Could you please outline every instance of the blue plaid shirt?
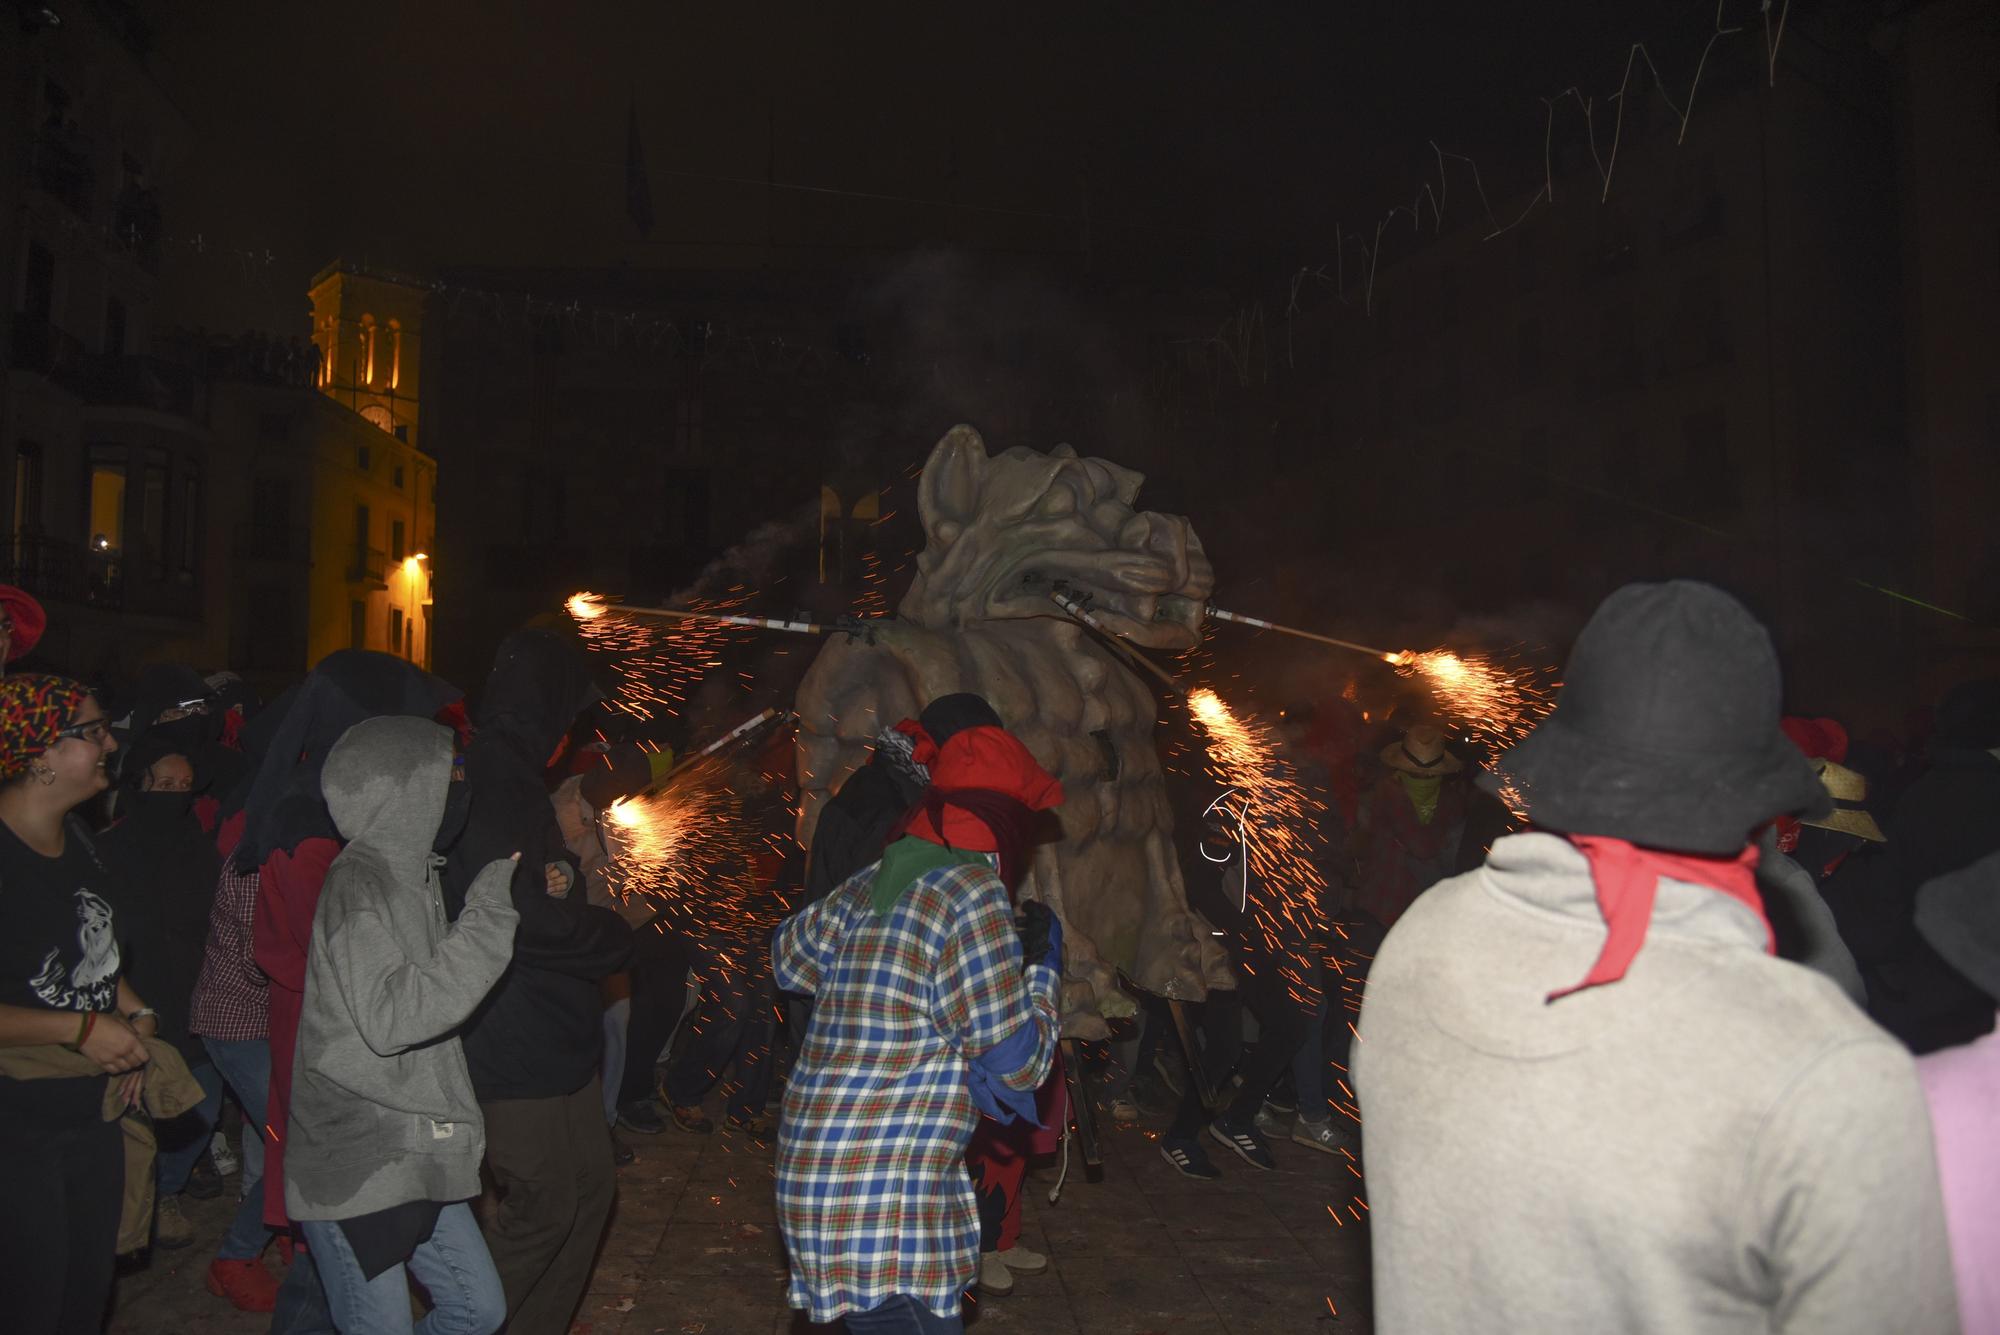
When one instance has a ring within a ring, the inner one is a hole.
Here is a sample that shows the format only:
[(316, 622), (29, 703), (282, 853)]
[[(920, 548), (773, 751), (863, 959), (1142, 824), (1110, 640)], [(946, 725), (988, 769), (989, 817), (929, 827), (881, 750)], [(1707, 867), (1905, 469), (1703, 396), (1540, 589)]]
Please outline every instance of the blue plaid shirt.
[(979, 1231), (976, 1202), (962, 1157), (978, 1118), (967, 1089), (967, 1061), (1029, 1030), (1028, 1059), (998, 1076), (1007, 1087), (1030, 1092), (1046, 1077), (1059, 1036), (1057, 971), (1042, 965), (1024, 969), (1008, 895), (994, 870), (962, 865), (924, 872), (885, 915), (874, 914), (869, 899), (873, 865), (784, 923), (773, 944), (773, 967), (778, 988), (817, 996), (811, 1025), (785, 1097), (778, 1141), (776, 1206), (791, 1259), (789, 1303), (822, 1324), (904, 1293), (940, 1315), (957, 1314), (961, 1295), (977, 1275)]

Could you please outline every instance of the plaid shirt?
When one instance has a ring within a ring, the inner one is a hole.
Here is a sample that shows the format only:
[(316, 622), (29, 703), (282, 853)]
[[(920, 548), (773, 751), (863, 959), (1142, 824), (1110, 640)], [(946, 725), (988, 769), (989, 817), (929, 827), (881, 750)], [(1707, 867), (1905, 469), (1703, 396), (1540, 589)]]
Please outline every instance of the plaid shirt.
[(258, 872), (237, 873), (232, 856), (225, 858), (212, 907), (202, 965), (194, 991), (189, 1029), (192, 1034), (222, 1040), (254, 1040), (268, 1037), (268, 979), (252, 957), (251, 920), (259, 885)]
[(904, 1293), (941, 1315), (954, 1314), (978, 1267), (979, 1227), (975, 1199), (962, 1156), (979, 1117), (968, 1094), (966, 1061), (1032, 1026), (1032, 1057), (1000, 1078), (1010, 1089), (1035, 1090), (1050, 1068), (1058, 1037), (1058, 973), (1039, 964), (1024, 971), (1008, 897), (997, 875), (986, 866), (954, 866), (922, 873), (887, 915), (876, 915), (869, 904), (872, 865), (787, 921), (773, 942), (773, 966), (779, 988), (817, 995), (812, 1024), (785, 1096), (777, 1157), (777, 1206), (792, 1263), (788, 1302), (822, 1324)]

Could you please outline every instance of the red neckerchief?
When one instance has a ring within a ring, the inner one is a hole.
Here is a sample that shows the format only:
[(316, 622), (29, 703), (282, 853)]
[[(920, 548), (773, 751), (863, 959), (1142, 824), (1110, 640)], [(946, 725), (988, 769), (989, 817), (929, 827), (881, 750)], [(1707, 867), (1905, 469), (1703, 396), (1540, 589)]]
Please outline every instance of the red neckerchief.
[(1588, 859), (1598, 904), (1607, 924), (1607, 940), (1595, 964), (1580, 983), (1549, 993), (1548, 1003), (1583, 989), (1622, 979), (1645, 939), (1661, 877), (1711, 888), (1750, 908), (1767, 931), (1766, 952), (1775, 954), (1775, 942), (1754, 878), (1760, 850), (1751, 844), (1732, 858), (1672, 854), (1644, 848), (1610, 837), (1571, 835), (1568, 840)]

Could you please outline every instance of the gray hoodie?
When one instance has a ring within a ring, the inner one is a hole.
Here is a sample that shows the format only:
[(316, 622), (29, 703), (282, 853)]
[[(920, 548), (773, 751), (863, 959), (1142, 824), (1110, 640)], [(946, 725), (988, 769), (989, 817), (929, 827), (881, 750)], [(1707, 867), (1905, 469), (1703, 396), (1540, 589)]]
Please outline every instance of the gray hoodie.
[(464, 913), (448, 927), (432, 847), (446, 804), (453, 758), (452, 734), (428, 720), (401, 716), (373, 718), (351, 727), (328, 753), (322, 781), (327, 806), (347, 844), (327, 873), (315, 915), (299, 1033), (286, 1156), (285, 1206), (294, 1220), (341, 1220), (416, 1200), (459, 1201), (479, 1194), (484, 1127), (456, 1032), (509, 965), (517, 919), (509, 891), (513, 862), (501, 859), (484, 868), (469, 887)]

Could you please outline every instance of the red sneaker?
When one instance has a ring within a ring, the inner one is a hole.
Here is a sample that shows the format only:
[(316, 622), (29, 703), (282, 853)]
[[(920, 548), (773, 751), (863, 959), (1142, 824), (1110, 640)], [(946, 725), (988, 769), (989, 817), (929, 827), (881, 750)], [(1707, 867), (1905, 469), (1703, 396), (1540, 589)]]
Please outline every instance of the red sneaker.
[(257, 1259), (218, 1259), (212, 1262), (207, 1271), (206, 1286), (213, 1295), (225, 1298), (238, 1310), (256, 1313), (267, 1313), (273, 1311), (280, 1285), (278, 1279)]

